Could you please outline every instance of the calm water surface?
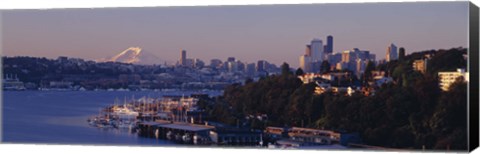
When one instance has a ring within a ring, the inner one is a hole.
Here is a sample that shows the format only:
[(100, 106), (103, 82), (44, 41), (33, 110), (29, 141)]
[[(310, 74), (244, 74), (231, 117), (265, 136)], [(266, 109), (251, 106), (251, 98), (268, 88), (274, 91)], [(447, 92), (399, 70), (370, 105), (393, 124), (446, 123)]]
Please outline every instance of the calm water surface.
[[(125, 97), (130, 98), (135, 97), (137, 99), (144, 96), (155, 97), (159, 97), (163, 95), (188, 95), (195, 92), (189, 91), (153, 92), (140, 92), (76, 91), (3, 91), (2, 118), (2, 127), (3, 142), (14, 143), (35, 143), (58, 144), (116, 145), (144, 145), (153, 146), (157, 145), (164, 146), (173, 145), (173, 143), (163, 140), (139, 137), (135, 134), (129, 133), (128, 130), (104, 129), (89, 126), (86, 120), (90, 116), (98, 114), (100, 109), (109, 105), (112, 105), (115, 99), (123, 100)], [(213, 95), (222, 94), (218, 91), (209, 93)]]

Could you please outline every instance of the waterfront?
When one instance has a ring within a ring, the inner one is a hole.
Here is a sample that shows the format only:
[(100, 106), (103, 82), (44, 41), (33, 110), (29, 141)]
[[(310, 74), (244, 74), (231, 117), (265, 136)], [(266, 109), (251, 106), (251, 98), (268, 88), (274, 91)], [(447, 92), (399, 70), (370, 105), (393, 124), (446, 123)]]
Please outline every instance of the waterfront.
[[(2, 142), (22, 143), (70, 144), (113, 145), (153, 145), (151, 146), (159, 145), (166, 146), (174, 144), (168, 141), (140, 137), (136, 134), (132, 134), (125, 130), (93, 128), (89, 126), (86, 120), (89, 116), (97, 114), (101, 108), (111, 105), (116, 98), (133, 97), (139, 98), (144, 96), (151, 97), (159, 97), (163, 95), (188, 95), (196, 92), (190, 91), (174, 91), (162, 92), (146, 91), (138, 92), (102, 91), (4, 91), (2, 95), (3, 99), (2, 132), (3, 137)], [(215, 95), (222, 94), (218, 91), (208, 93)]]

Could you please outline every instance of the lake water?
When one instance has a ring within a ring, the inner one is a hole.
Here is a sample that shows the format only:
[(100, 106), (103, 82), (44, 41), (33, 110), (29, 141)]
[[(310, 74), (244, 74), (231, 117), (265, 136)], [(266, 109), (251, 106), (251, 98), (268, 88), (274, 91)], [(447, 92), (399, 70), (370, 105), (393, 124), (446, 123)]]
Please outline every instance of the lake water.
[[(139, 137), (135, 134), (129, 133), (128, 130), (105, 129), (92, 127), (87, 124), (87, 118), (93, 115), (98, 115), (100, 109), (113, 104), (115, 99), (123, 100), (125, 97), (130, 98), (135, 97), (137, 99), (144, 96), (154, 97), (160, 97), (163, 95), (183, 95), (187, 96), (196, 92), (191, 91), (147, 92), (87, 91), (4, 91), (2, 105), (2, 142), (13, 143), (34, 143), (57, 144), (72, 144), (95, 145), (129, 145), (168, 146), (174, 144), (168, 141), (149, 138)], [(212, 95), (220, 95), (220, 91), (208, 92)]]

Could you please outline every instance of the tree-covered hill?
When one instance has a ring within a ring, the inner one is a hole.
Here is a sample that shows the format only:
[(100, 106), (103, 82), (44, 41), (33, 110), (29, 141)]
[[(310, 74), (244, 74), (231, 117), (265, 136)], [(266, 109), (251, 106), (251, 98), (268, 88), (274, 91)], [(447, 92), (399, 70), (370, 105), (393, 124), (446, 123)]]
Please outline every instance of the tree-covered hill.
[[(448, 71), (467, 66), (464, 56), (467, 50), (461, 47), (447, 50), (437, 50), (418, 52), (403, 57), (399, 60), (394, 61), (378, 66), (375, 70), (384, 70), (394, 78), (395, 82), (381, 86), (372, 97), (356, 93), (351, 96), (326, 92), (320, 95), (314, 95), (315, 84), (303, 84), (290, 70), (287, 63), (283, 65), (283, 74), (265, 77), (257, 82), (248, 81), (245, 85), (234, 84), (224, 90), (224, 95), (217, 98), (204, 107), (210, 114), (214, 120), (234, 125), (242, 125), (253, 128), (263, 128), (267, 126), (289, 126), (306, 127), (335, 130), (345, 132), (359, 132), (365, 144), (395, 148), (420, 149), (424, 147), (428, 149), (436, 149), (467, 150), (466, 118), (467, 93), (466, 84), (463, 80), (459, 80), (451, 86), (450, 90), (446, 92), (440, 90), (436, 74), (440, 71)], [(431, 55), (427, 73), (423, 74), (412, 69), (412, 61), (424, 58), (427, 54)], [(266, 115), (267, 119), (245, 118), (251, 116)]]

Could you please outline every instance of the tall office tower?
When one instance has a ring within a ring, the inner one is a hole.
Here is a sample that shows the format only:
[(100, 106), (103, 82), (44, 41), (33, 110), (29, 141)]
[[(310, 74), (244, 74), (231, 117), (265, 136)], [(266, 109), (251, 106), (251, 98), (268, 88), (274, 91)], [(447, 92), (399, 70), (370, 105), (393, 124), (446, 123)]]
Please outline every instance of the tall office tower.
[(386, 60), (387, 62), (392, 61), (398, 59), (397, 48), (393, 43), (391, 45), (387, 47)]
[(245, 66), (246, 68), (245, 63), (242, 62), (238, 60), (236, 61), (237, 67), (237, 71), (241, 72), (245, 72)]
[(213, 68), (220, 68), (223, 62), (219, 59), (211, 59), (210, 62), (210, 67)]
[(324, 52), (328, 54), (331, 54), (333, 51), (333, 36), (329, 35), (328, 37), (327, 35), (327, 39), (326, 48)]
[(337, 69), (348, 69), (355, 73), (360, 73), (364, 71), (367, 62), (370, 61), (375, 61), (375, 54), (371, 54), (370, 51), (362, 50), (361, 50), (357, 48), (353, 48), (355, 49), (343, 51), (340, 55), (340, 53), (333, 54), (330, 58), (329, 61), (335, 62), (337, 56), (340, 61), (336, 63)]
[(346, 50), (342, 52), (341, 62), (350, 63), (350, 62), (354, 62), (356, 58), (355, 53), (356, 50), (355, 49), (353, 50)]
[(202, 68), (206, 65), (205, 64), (201, 59), (195, 58), (194, 61), (194, 67), (197, 68)]
[(246, 70), (247, 75), (251, 76), (255, 74), (255, 63), (249, 63), (248, 65), (247, 63)]
[(259, 60), (257, 63), (257, 72), (265, 71), (265, 61), (263, 60)]
[(312, 45), (306, 45), (305, 55), (310, 56), (312, 55), (311, 46)]
[(186, 61), (184, 66), (186, 66), (190, 68), (193, 68), (194, 66), (194, 59), (189, 58), (184, 61)]
[(181, 53), (180, 65), (185, 66), (186, 66), (186, 62), (187, 64), (186, 59), (186, 50), (182, 50)]
[(341, 52), (339, 53), (334, 53), (333, 55), (333, 53), (327, 56), (327, 58), (328, 62), (332, 65), (337, 65), (335, 64), (341, 62), (342, 58), (342, 54)]
[(312, 60), (312, 62), (320, 62), (324, 60), (324, 54), (323, 49), (324, 49), (323, 45), (322, 40), (318, 39), (313, 39), (311, 42), (311, 48), (312, 56), (311, 54)]
[(312, 72), (311, 68), (312, 62), (312, 57), (307, 55), (300, 56), (300, 60), (299, 58), (300, 64), (300, 68), (305, 72)]
[(233, 61), (228, 61), (226, 62), (227, 64), (227, 70), (230, 72), (237, 72), (238, 71), (238, 67), (237, 62)]

